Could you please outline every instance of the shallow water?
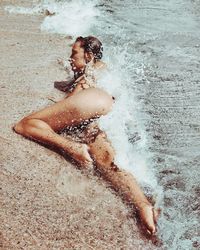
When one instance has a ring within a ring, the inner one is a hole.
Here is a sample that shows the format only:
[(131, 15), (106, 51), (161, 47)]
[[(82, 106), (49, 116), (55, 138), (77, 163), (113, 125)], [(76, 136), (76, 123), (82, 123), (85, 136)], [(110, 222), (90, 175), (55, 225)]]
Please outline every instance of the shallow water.
[[(159, 224), (159, 235), (163, 242), (163, 249), (199, 249), (199, 174), (198, 176), (200, 141), (200, 103), (199, 99), (200, 93), (199, 70), (200, 62), (199, 58), (200, 42), (199, 19), (200, 1), (173, 0), (145, 1), (132, 1), (128, 0), (122, 1), (87, 1), (82, 9), (83, 1), (77, 0), (76, 2), (66, 1), (44, 1), (38, 6), (39, 1), (35, 1), (34, 13), (40, 12), (47, 7), (50, 12), (56, 12), (56, 16), (46, 17), (41, 27), (42, 31), (60, 33), (72, 36), (94, 34), (102, 40), (104, 45), (104, 59), (107, 63), (111, 72), (99, 83), (116, 97), (117, 102), (112, 113), (101, 120), (101, 126), (105, 128), (114, 145), (117, 152), (117, 162), (123, 167), (134, 173), (144, 186), (151, 189), (151, 193), (156, 197), (158, 204), (162, 206), (163, 212)], [(31, 13), (31, 9), (18, 9), (18, 12)], [(77, 16), (81, 17), (81, 25), (79, 20)]]

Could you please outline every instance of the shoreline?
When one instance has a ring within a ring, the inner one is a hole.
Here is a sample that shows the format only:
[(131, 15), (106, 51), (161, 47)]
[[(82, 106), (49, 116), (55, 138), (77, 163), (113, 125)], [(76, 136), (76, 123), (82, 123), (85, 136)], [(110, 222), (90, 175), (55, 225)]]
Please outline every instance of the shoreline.
[[(2, 153), (1, 157), (2, 169), (0, 175), (2, 186), (1, 230), (0, 245), (3, 249), (93, 249), (133, 249), (139, 246), (143, 249), (157, 249), (154, 245), (142, 235), (135, 220), (135, 216), (131, 211), (101, 178), (83, 173), (66, 160), (60, 155), (38, 144), (23, 138), (13, 132), (11, 128), (19, 119), (32, 112), (53, 103), (47, 97), (52, 96), (58, 99), (63, 97), (62, 93), (53, 88), (53, 81), (66, 79), (67, 74), (57, 62), (58, 58), (66, 58), (69, 53), (71, 41), (58, 35), (42, 33), (39, 28), (43, 16), (7, 14), (2, 8), (6, 3), (2, 2), (0, 11), (2, 15), (0, 19), (2, 24), (0, 30), (2, 38), (1, 43), (1, 52), (0, 67), (2, 75), (1, 84), (1, 111), (3, 115), (0, 138), (2, 145)], [(27, 1), (17, 1), (16, 6)]]

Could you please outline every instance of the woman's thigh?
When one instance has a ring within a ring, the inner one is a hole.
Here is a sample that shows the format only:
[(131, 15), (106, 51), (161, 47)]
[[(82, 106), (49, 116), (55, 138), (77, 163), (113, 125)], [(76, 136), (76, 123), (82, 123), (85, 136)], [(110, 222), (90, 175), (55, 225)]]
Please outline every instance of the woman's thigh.
[(44, 121), (55, 131), (59, 131), (68, 126), (74, 126), (79, 124), (86, 120), (90, 120), (90, 119), (104, 115), (110, 111), (113, 102), (112, 97), (102, 90), (95, 88), (91, 88), (82, 91), (77, 94), (63, 100), (53, 105), (43, 109), (40, 111), (33, 113), (24, 119), (39, 119)]

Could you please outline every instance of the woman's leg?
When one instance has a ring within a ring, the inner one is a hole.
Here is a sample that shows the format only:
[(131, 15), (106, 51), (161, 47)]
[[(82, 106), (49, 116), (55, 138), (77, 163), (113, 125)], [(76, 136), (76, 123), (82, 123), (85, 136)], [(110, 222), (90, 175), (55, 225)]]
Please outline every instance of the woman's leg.
[(26, 117), (14, 126), (14, 130), (18, 133), (24, 136), (35, 140), (51, 146), (54, 146), (63, 150), (82, 165), (88, 164), (92, 161), (89, 155), (88, 150), (88, 146), (85, 144), (75, 142), (69, 139), (64, 138), (56, 133), (61, 130), (68, 126), (78, 125), (86, 120), (88, 120), (97, 116), (105, 115), (111, 108), (112, 102), (112, 98), (102, 90), (92, 88), (83, 91), (75, 95), (61, 101), (38, 112), (36, 112)]
[(96, 137), (95, 141), (89, 144), (89, 151), (91, 156), (95, 161), (98, 170), (106, 180), (110, 182), (113, 187), (116, 191), (120, 191), (125, 199), (130, 202), (134, 203), (139, 212), (141, 219), (151, 234), (155, 233), (156, 229), (157, 211), (153, 209), (152, 205), (150, 203), (145, 196), (134, 177), (130, 174), (124, 171), (119, 169), (114, 163), (114, 151), (104, 132), (102, 132)]
[(14, 126), (14, 130), (18, 133), (28, 138), (33, 139), (47, 145), (53, 146), (59, 149), (60, 149), (69, 155), (74, 159), (82, 166), (89, 166), (92, 162), (92, 160), (88, 152), (88, 146), (85, 144), (76, 142), (71, 139), (67, 138), (65, 138), (62, 136), (56, 133), (47, 123), (39, 119), (32, 118), (30, 119), (24, 119)]

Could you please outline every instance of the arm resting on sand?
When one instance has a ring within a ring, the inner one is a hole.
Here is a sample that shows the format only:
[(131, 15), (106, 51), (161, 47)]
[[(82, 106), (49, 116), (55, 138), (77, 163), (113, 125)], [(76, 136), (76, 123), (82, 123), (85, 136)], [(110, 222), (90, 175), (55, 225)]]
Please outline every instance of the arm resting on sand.
[(74, 78), (70, 80), (66, 81), (55, 81), (54, 83), (54, 87), (59, 90), (65, 92), (71, 92), (72, 89), (76, 86), (77, 82), (78, 82), (82, 79), (83, 79), (84, 76), (83, 75), (79, 77), (80, 78), (74, 79)]

